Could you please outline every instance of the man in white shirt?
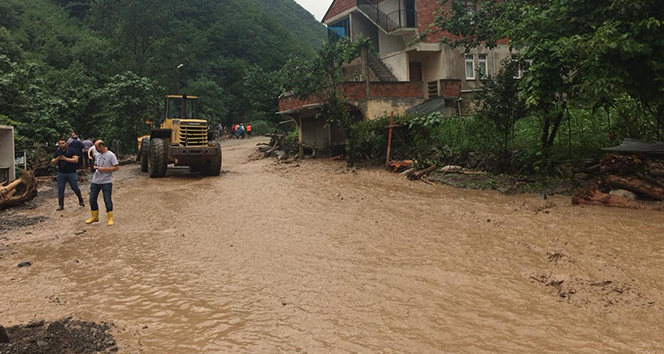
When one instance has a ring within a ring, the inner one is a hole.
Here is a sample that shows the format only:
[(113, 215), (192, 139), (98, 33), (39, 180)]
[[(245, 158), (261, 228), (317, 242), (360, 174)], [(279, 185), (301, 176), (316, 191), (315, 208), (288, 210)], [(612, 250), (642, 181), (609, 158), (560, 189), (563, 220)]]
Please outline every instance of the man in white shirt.
[(92, 217), (84, 222), (88, 225), (99, 221), (99, 210), (97, 201), (100, 190), (103, 193), (103, 197), (108, 217), (108, 226), (113, 226), (113, 205), (111, 196), (112, 194), (112, 173), (119, 170), (119, 164), (116, 155), (109, 150), (101, 139), (95, 142), (95, 147), (97, 151), (94, 162), (94, 173), (90, 189), (90, 204)]

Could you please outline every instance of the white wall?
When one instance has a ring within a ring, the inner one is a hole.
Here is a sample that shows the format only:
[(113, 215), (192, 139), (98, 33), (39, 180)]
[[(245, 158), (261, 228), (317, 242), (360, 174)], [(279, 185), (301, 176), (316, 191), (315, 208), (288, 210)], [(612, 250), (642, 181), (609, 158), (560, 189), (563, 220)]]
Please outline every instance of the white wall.
[(351, 13), (351, 35), (353, 40), (359, 35), (372, 39), (372, 44), (375, 50), (379, 51), (379, 34), (378, 36), (379, 29), (369, 20), (363, 15), (357, 12)]
[(14, 159), (15, 155), (14, 144), (14, 132), (13, 127), (0, 125), (0, 182), (6, 180), (10, 181), (14, 180)]
[(385, 55), (405, 50), (405, 44), (404, 40), (402, 36), (394, 35), (388, 35), (381, 31), (379, 31), (379, 51), (381, 55)]
[(393, 74), (394, 74), (398, 81), (408, 81), (409, 77), (409, 69), (408, 56), (406, 52), (402, 52), (398, 53), (394, 53), (389, 55), (379, 57), (383, 60), (383, 61), (391, 70)]

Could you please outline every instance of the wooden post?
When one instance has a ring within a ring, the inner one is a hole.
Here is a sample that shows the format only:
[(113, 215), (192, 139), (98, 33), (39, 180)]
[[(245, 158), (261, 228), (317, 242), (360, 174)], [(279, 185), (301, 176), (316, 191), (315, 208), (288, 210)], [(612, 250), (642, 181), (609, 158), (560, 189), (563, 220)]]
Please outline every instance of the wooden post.
[(388, 125), (389, 130), (388, 135), (388, 143), (387, 148), (386, 161), (385, 165), (386, 169), (389, 169), (389, 165), (391, 152), (391, 146), (393, 130), (394, 126), (393, 125), (393, 119), (394, 111), (392, 111), (390, 115), (389, 126)]

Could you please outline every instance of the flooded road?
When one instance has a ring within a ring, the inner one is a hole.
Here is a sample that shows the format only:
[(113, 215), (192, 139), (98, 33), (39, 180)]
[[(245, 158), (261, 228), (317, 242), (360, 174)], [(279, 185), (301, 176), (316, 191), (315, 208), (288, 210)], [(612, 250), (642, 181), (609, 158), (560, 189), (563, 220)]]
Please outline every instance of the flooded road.
[[(492, 191), (469, 191), (408, 181), (396, 175), (370, 170), (348, 171), (342, 162), (307, 160), (290, 164), (252, 158), (257, 140), (224, 142), (224, 175), (208, 179), (182, 170), (170, 171), (165, 179), (131, 179), (114, 187), (115, 227), (83, 225), (89, 209), (74, 209), (73, 199), (64, 213), (52, 212), (54, 205), (44, 205), (27, 213), (51, 215), (51, 221), (1, 235), (0, 240), (16, 251), (0, 259), (0, 325), (23, 324), (36, 317), (52, 320), (69, 314), (89, 321), (113, 321), (122, 353), (664, 353), (664, 213), (643, 211), (572, 207), (567, 197), (541, 201), (535, 196), (504, 196)], [(17, 268), (16, 263), (31, 260), (33, 267)]]

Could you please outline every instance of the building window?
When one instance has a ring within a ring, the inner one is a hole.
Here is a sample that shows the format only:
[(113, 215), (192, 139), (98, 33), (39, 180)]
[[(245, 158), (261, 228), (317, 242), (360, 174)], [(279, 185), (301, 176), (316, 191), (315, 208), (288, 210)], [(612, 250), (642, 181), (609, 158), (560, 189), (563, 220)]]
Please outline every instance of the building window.
[(477, 10), (477, 1), (475, 0), (459, 0), (459, 2), (463, 5), (466, 10), (467, 13), (470, 14)]
[(524, 74), (532, 64), (532, 60), (525, 60), (518, 54), (513, 54), (512, 57), (511, 61), (515, 68), (515, 74), (513, 78), (515, 79), (519, 79), (523, 78)]
[(474, 80), (475, 78), (475, 70), (474, 55), (472, 54), (466, 54), (465, 57), (465, 65), (466, 79), (469, 80)]
[(478, 70), (480, 79), (484, 79), (487, 78), (488, 74), (488, 65), (487, 54), (479, 54), (478, 57)]
[(350, 18), (345, 18), (328, 26), (328, 39), (330, 43), (335, 43), (341, 40), (351, 38), (350, 27)]

